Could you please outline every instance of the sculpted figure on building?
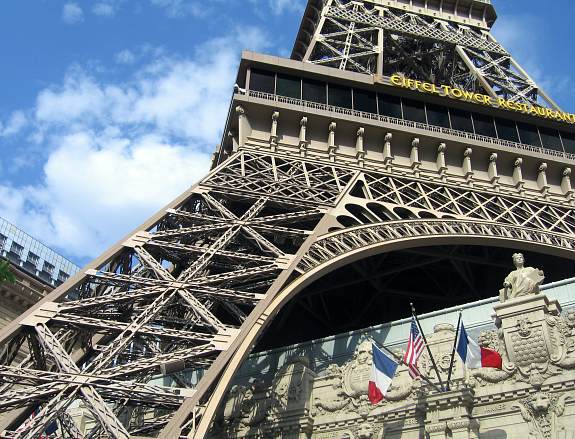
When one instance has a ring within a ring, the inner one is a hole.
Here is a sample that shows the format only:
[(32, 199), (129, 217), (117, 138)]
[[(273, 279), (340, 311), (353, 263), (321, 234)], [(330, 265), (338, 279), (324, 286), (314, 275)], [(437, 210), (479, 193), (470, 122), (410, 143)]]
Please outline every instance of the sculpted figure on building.
[(532, 267), (525, 267), (525, 259), (522, 253), (515, 253), (512, 257), (516, 269), (510, 273), (505, 279), (503, 285), (503, 289), (500, 290), (500, 301), (504, 302), (515, 298), (539, 293), (539, 287), (544, 279), (544, 275), (543, 271)]

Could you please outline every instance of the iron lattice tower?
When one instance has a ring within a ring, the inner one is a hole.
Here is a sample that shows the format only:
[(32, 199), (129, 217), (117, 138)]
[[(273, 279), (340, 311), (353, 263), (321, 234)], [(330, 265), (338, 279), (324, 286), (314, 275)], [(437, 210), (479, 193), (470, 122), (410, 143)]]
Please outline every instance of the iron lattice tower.
[(558, 108), (556, 104), (534, 81), (489, 31), (497, 16), (490, 0), (463, 1), (447, 0), (375, 0), (365, 1), (343, 0), (316, 0), (308, 3), (297, 40), (292, 53), (292, 58), (345, 70), (378, 75), (389, 75), (400, 72), (413, 79), (455, 86), (466, 90), (483, 92), (495, 98), (501, 97), (515, 101), (547, 105)]
[[(438, 243), (494, 245), (528, 249), (569, 259), (575, 259), (575, 201), (570, 179), (575, 149), (574, 129), (567, 123), (393, 87), (389, 82), (390, 72), (438, 83), (442, 82), (512, 100), (533, 103), (542, 98), (554, 105), (487, 32), (496, 15), (488, 1), (438, 0), (421, 1), (309, 1), (291, 60), (244, 52), (223, 138), (209, 174), (0, 333), (0, 406), (5, 437), (33, 439), (55, 422), (63, 438), (204, 437), (237, 368), (282, 307), (308, 285), (330, 271), (368, 255)], [(66, 410), (80, 400), (98, 423), (83, 437)], [(197, 370), (193, 384), (182, 379), (181, 370)], [(161, 385), (168, 376), (173, 385)]]

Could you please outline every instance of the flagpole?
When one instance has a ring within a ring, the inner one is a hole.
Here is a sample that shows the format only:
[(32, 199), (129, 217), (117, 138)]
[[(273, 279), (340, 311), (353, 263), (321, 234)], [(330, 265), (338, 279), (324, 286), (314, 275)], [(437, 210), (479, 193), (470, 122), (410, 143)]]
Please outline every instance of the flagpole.
[(450, 390), (450, 382), (452, 374), (452, 370), (454, 362), (456, 348), (458, 337), (461, 322), (462, 316), (462, 312), (460, 309), (459, 313), (455, 337), (452, 350), (449, 369), (446, 387), (447, 387), (447, 390)]
[[(387, 348), (383, 345), (378, 345), (378, 343), (370, 337), (370, 339), (378, 348), (380, 347), (397, 360), (402, 364), (408, 366), (407, 364), (401, 356), (397, 355), (389, 349)], [(421, 373), (418, 368), (418, 370), (419, 374), (424, 381), (433, 387), (439, 392), (442, 392), (442, 389), (441, 389), (427, 377)]]
[(412, 315), (415, 319), (424, 342), (428, 353), (432, 362), (433, 367), (435, 371), (441, 387), (443, 389), (445, 389), (444, 385), (442, 380), (438, 369), (434, 358), (429, 347), (424, 333), (421, 326), (414, 307), (413, 303), (410, 303), (412, 312)]

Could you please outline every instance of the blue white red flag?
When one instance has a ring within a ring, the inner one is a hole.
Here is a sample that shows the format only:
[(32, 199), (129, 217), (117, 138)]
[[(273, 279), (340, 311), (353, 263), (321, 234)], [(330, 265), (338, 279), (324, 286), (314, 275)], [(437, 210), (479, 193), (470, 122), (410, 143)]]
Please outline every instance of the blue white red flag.
[(383, 400), (390, 386), (398, 366), (396, 362), (390, 358), (374, 344), (372, 342), (372, 374), (368, 388), (368, 395), (370, 402), (374, 405)]
[(425, 346), (423, 338), (419, 330), (414, 316), (412, 316), (410, 331), (407, 348), (404, 357), (404, 362), (408, 367), (410, 375), (413, 379), (421, 375), (417, 367), (417, 361)]
[(493, 350), (479, 346), (474, 340), (469, 337), (462, 322), (460, 327), (456, 350), (467, 368), (475, 368), (488, 367), (500, 369), (502, 368), (502, 358), (499, 353)]

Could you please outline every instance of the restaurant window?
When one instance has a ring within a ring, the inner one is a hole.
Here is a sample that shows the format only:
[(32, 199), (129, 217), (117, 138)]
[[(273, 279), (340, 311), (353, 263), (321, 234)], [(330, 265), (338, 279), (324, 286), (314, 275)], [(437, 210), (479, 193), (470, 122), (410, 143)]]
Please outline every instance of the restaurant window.
[(562, 147), (561, 142), (558, 131), (553, 129), (546, 128), (540, 127), (539, 129), (541, 137), (542, 145), (545, 148), (562, 151)]
[(403, 109), (404, 119), (411, 120), (417, 122), (426, 123), (424, 103), (422, 102), (409, 99), (403, 99)]
[(250, 75), (250, 90), (253, 90), (273, 94), (275, 91), (275, 74), (270, 72), (259, 70), (252, 69)]
[[(561, 135), (563, 142), (564, 147), (566, 152), (570, 153), (575, 154), (575, 133), (570, 133), (562, 132)], [(0, 240), (1, 242), (1, 238), (0, 236)]]
[(295, 77), (287, 75), (279, 74), (277, 75), (276, 92), (277, 94), (283, 96), (299, 99), (301, 99), (301, 82), (300, 78)]
[(352, 109), (352, 95), (351, 88), (332, 84), (328, 84), (328, 101), (329, 105)]
[(380, 94), (378, 94), (379, 113), (382, 115), (388, 116), (396, 118), (402, 118), (401, 103), (401, 99), (395, 96)]
[(468, 132), (473, 132), (473, 125), (471, 119), (471, 114), (466, 111), (455, 109), (450, 109), (450, 113), (452, 128), (456, 130)]
[(497, 130), (497, 134), (500, 139), (506, 140), (514, 142), (518, 142), (519, 140), (517, 129), (515, 122), (509, 120), (497, 118), (495, 120)]
[(427, 119), (429, 124), (446, 128), (450, 128), (450, 124), (448, 110), (446, 107), (438, 105), (430, 104), (426, 104), (427, 114)]
[(473, 120), (475, 129), (475, 133), (481, 135), (495, 138), (496, 136), (495, 128), (493, 118), (490, 116), (474, 113), (473, 116)]
[(533, 125), (518, 122), (517, 124), (520, 140), (521, 143), (534, 146), (541, 147), (541, 143), (539, 135), (537, 128)]
[(353, 94), (354, 109), (360, 111), (377, 114), (377, 109), (376, 94), (374, 93), (363, 90), (354, 89)]
[(326, 87), (325, 83), (318, 81), (307, 79), (303, 79), (302, 88), (303, 99), (308, 101), (320, 103), (326, 103)]

